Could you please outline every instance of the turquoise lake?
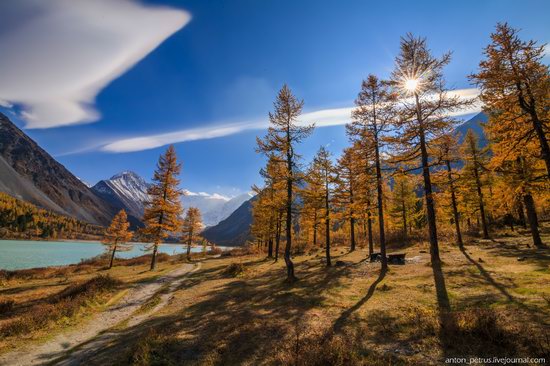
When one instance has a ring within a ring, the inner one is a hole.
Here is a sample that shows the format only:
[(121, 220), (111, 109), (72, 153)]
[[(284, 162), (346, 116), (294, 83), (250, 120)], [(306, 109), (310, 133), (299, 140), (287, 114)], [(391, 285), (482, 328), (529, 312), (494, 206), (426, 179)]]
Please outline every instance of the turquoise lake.
[[(98, 242), (72, 242), (30, 241), (8, 240), (0, 240), (0, 269), (9, 270), (65, 265), (78, 263), (83, 259), (87, 259), (101, 254), (105, 252), (105, 246)], [(116, 258), (130, 258), (148, 254), (148, 252), (144, 251), (145, 244), (132, 244), (132, 250), (124, 252), (117, 252)], [(177, 254), (185, 252), (186, 248), (181, 244), (162, 244), (159, 248), (159, 252), (170, 254)], [(191, 251), (196, 252), (202, 251), (202, 247), (194, 247)]]

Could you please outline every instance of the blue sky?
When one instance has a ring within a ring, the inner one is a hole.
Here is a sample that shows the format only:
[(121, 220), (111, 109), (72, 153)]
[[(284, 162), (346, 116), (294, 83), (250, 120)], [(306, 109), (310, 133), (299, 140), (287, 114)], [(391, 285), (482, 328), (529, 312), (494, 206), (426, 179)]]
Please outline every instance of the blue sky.
[[(148, 179), (164, 146), (145, 149), (151, 141), (195, 140), (176, 143), (178, 154), (183, 163), (182, 185), (189, 190), (234, 195), (259, 182), (258, 171), (265, 160), (254, 152), (256, 136), (265, 133), (261, 128), (278, 89), (286, 82), (305, 103), (305, 112), (317, 112), (311, 118), (322, 116), (325, 110), (351, 107), (362, 79), (372, 72), (384, 78), (391, 71), (401, 36), (408, 32), (428, 37), (429, 44), (436, 55), (452, 49), (453, 60), (446, 70), (447, 82), (457, 89), (472, 88), (465, 76), (475, 70), (496, 21), (506, 21), (522, 30), (523, 38), (550, 42), (550, 2), (546, 1), (325, 1), (238, 0), (230, 1), (120, 1), (121, 5), (101, 0), (93, 5), (76, 2), (62, 8), (36, 0), (8, 0), (0, 4), (2, 14), (13, 21), (0, 25), (0, 45), (10, 56), (0, 58), (0, 78), (9, 79), (0, 90), (2, 109), (28, 134), (76, 175), (92, 184), (123, 170), (132, 170)], [(320, 128), (298, 149), (308, 160), (321, 145), (327, 145), (337, 155), (347, 143), (343, 125), (347, 118), (341, 113), (327, 119), (329, 126)], [(80, 29), (98, 20), (101, 36), (89, 38), (94, 29)], [(37, 56), (33, 43), (47, 47)], [(47, 14), (52, 21), (41, 21), (41, 14)], [(36, 37), (37, 29), (50, 36)], [(102, 20), (105, 12), (108, 6), (108, 20)]]

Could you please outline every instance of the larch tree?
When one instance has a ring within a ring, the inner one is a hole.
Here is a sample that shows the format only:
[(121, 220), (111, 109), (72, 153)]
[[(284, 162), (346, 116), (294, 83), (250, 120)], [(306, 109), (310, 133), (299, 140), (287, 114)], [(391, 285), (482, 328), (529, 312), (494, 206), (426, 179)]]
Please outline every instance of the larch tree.
[(305, 176), (305, 183), (304, 187), (300, 188), (299, 192), (303, 202), (301, 211), (302, 223), (310, 227), (312, 232), (312, 237), (313, 247), (317, 248), (318, 244), (318, 239), (319, 227), (322, 217), (322, 212), (324, 208), (324, 189), (323, 178), (318, 167), (312, 161), (307, 170)]
[(331, 221), (334, 186), (336, 179), (335, 168), (332, 161), (332, 157), (330, 153), (325, 147), (321, 147), (314, 158), (313, 164), (314, 170), (319, 178), (322, 185), (322, 199), (324, 211), (323, 219), (325, 226), (325, 245), (326, 265), (331, 267), (331, 256), (330, 252), (331, 242)]
[(285, 200), (286, 222), (286, 243), (284, 257), (287, 270), (286, 282), (293, 282), (297, 279), (294, 273), (294, 265), (291, 258), (293, 218), (293, 208), (295, 196), (294, 191), (295, 186), (299, 179), (299, 173), (296, 168), (300, 157), (296, 152), (297, 145), (310, 135), (314, 129), (314, 125), (302, 126), (298, 120), (303, 108), (303, 101), (296, 98), (292, 93), (288, 86), (284, 85), (278, 94), (274, 104), (274, 111), (269, 113), (270, 124), (267, 134), (263, 139), (257, 138), (258, 147), (256, 151), (269, 155), (273, 154), (280, 157), (284, 165), (284, 175), (286, 195)]
[(391, 193), (391, 200), (390, 215), (394, 218), (394, 222), (401, 226), (401, 230), (403, 239), (406, 243), (408, 241), (409, 233), (416, 218), (416, 211), (418, 200), (416, 192), (417, 183), (414, 177), (400, 170), (393, 173), (393, 187)]
[(275, 250), (275, 259), (278, 260), (278, 255), (280, 236), (280, 230), (283, 205), (283, 188), (284, 182), (281, 178), (282, 170), (282, 162), (274, 156), (270, 156), (266, 168), (260, 170), (260, 174), (264, 179), (264, 187), (253, 186), (252, 189), (257, 195), (253, 203), (252, 211), (253, 221), (251, 231), (254, 237), (263, 242), (267, 243), (268, 248), (268, 258), (272, 258)]
[(380, 80), (374, 75), (370, 74), (367, 79), (362, 82), (361, 90), (355, 102), (356, 106), (352, 113), (352, 117), (354, 121), (346, 126), (348, 135), (353, 139), (364, 139), (368, 140), (373, 151), (373, 155), (376, 178), (377, 203), (379, 231), (379, 238), (383, 269), (387, 269), (386, 252), (386, 245), (384, 221), (383, 188), (381, 155), (382, 143), (390, 125), (396, 114), (395, 106), (397, 99), (396, 93), (392, 92), (388, 83)]
[(182, 221), (182, 226), (181, 230), (182, 234), (182, 240), (186, 243), (187, 247), (186, 254), (187, 260), (191, 260), (191, 249), (194, 243), (198, 240), (200, 232), (202, 228), (202, 223), (201, 214), (199, 209), (195, 207), (189, 207), (186, 212), (185, 216)]
[(129, 223), (127, 219), (127, 215), (124, 209), (121, 209), (114, 217), (109, 227), (106, 229), (103, 237), (102, 244), (106, 245), (111, 254), (110, 259), (109, 270), (113, 266), (115, 255), (117, 251), (125, 251), (130, 250), (130, 247), (124, 244), (131, 240), (132, 234), (129, 230)]
[(471, 78), (481, 90), (481, 99), (490, 115), (489, 130), (494, 134), (498, 134), (508, 145), (508, 150), (516, 150), (520, 151), (528, 145), (530, 141), (536, 141), (534, 148), (538, 150), (538, 157), (545, 162), (547, 177), (550, 177), (550, 148), (549, 144), (550, 124), (550, 76), (549, 67), (542, 62), (545, 55), (545, 45), (538, 45), (534, 40), (526, 41), (521, 40), (518, 35), (519, 31), (511, 27), (506, 23), (497, 23), (495, 32), (491, 34), (491, 42), (484, 50), (485, 59), (480, 62), (478, 73), (471, 75)]
[(364, 225), (368, 243), (368, 254), (370, 258), (374, 251), (373, 229), (372, 227), (374, 219), (373, 214), (373, 210), (375, 207), (373, 198), (376, 194), (373, 188), (376, 184), (374, 171), (372, 143), (370, 139), (355, 139), (351, 148), (355, 151), (356, 163), (358, 168), (357, 183), (357, 202), (363, 212), (361, 216)]
[[(540, 237), (538, 218), (534, 196), (538, 196), (540, 202), (547, 196), (550, 191), (550, 182), (542, 172), (545, 170), (543, 162), (527, 153), (531, 149), (527, 149), (524, 153), (508, 150), (508, 143), (497, 138), (492, 143), (490, 166), (497, 174), (498, 187), (502, 187), (499, 191), (499, 200), (503, 206), (510, 202), (517, 205), (517, 202), (522, 203), (521, 207), (520, 221), (524, 206), (527, 212), (527, 217), (534, 246), (541, 248), (545, 246)], [(507, 206), (507, 212), (512, 211)]]
[(394, 122), (396, 130), (393, 138), (389, 140), (392, 144), (392, 150), (396, 150), (402, 159), (410, 161), (420, 159), (420, 167), (422, 171), (424, 193), (428, 226), (431, 259), (432, 263), (440, 263), (439, 249), (434, 201), (430, 170), (431, 164), (431, 158), (429, 154), (429, 143), (433, 138), (449, 132), (453, 125), (454, 120), (449, 117), (451, 113), (464, 108), (473, 102), (452, 94), (445, 84), (443, 69), (450, 62), (451, 56), (448, 52), (440, 58), (434, 57), (428, 47), (425, 38), (419, 38), (408, 34), (401, 39), (400, 52), (396, 59), (396, 65), (390, 81), (394, 91), (399, 94), (399, 119)]
[(484, 173), (487, 169), (488, 160), (487, 149), (479, 148), (478, 137), (471, 129), (468, 129), (461, 147), (463, 160), (465, 164), (462, 170), (462, 180), (464, 185), (465, 185), (477, 194), (477, 201), (481, 223), (482, 230), (484, 239), (488, 239), (489, 235), (483, 190)]
[(181, 192), (178, 187), (180, 182), (177, 177), (181, 170), (181, 166), (177, 161), (176, 150), (171, 144), (164, 154), (160, 156), (156, 169), (153, 176), (153, 184), (150, 185), (147, 191), (149, 198), (145, 205), (143, 220), (145, 225), (142, 231), (146, 237), (150, 239), (153, 243), (148, 247), (153, 250), (150, 269), (154, 270), (156, 266), (156, 260), (159, 244), (171, 233), (177, 233), (180, 223), (179, 218), (182, 212), (182, 208), (180, 200)]
[(357, 214), (360, 209), (360, 203), (356, 196), (358, 191), (360, 171), (360, 168), (356, 154), (356, 150), (352, 148), (345, 148), (342, 155), (338, 160), (337, 171), (337, 187), (335, 196), (337, 204), (340, 206), (345, 218), (349, 222), (350, 232), (350, 251), (356, 250), (356, 232), (355, 228), (356, 224)]
[(460, 162), (460, 152), (458, 146), (458, 140), (456, 136), (452, 134), (448, 134), (440, 137), (434, 143), (433, 150), (433, 155), (440, 161), (444, 168), (437, 180), (441, 180), (441, 191), (450, 196), (453, 219), (457, 244), (462, 248), (463, 244), (462, 235), (460, 225), (460, 215), (458, 206), (457, 189), (457, 184), (459, 177), (457, 171), (453, 166)]

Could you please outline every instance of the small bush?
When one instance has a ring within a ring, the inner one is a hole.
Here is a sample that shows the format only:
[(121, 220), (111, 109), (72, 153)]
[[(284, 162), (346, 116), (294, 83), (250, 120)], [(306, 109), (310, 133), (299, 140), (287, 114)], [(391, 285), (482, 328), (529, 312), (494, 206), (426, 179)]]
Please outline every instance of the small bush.
[(213, 246), (208, 250), (207, 254), (210, 255), (220, 255), (224, 252), (221, 248), (214, 246)]
[(245, 266), (241, 263), (232, 263), (226, 267), (223, 272), (226, 275), (232, 277), (238, 277), (243, 276), (246, 270)]

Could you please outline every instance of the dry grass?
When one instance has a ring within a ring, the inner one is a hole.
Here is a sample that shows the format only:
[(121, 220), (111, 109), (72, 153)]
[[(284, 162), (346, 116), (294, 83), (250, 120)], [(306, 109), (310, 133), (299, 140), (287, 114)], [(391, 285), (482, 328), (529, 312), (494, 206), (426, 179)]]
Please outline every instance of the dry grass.
[[(259, 255), (229, 256), (204, 262), (201, 270), (191, 275), (176, 293), (173, 300), (144, 326), (127, 329), (121, 336), (121, 343), (103, 351), (91, 364), (99, 364), (124, 348), (127, 352), (116, 361), (121, 364), (151, 365), (156, 364), (219, 365), (440, 365), (445, 357), (540, 357), (549, 356), (550, 346), (548, 301), (550, 289), (545, 283), (550, 283), (550, 253), (526, 247), (529, 239), (523, 236), (506, 236), (493, 241), (471, 240), (462, 252), (455, 245), (443, 244), (441, 250), (444, 263), (442, 271), (451, 312), (438, 307), (433, 270), (429, 262), (426, 242), (398, 248), (414, 260), (403, 266), (392, 266), (386, 274), (379, 273), (379, 264), (365, 262), (366, 252), (361, 249), (349, 254), (345, 247), (334, 249), (335, 259), (345, 262), (342, 267), (325, 268), (319, 249), (295, 258), (297, 281), (292, 287), (284, 284), (284, 261), (276, 263)], [(524, 261), (517, 261), (518, 256), (527, 257)], [(246, 275), (234, 275), (242, 269)]]
[(0, 336), (5, 337), (11, 337), (26, 334), (47, 328), (52, 324), (61, 321), (68, 323), (75, 317), (98, 302), (107, 294), (111, 293), (116, 290), (120, 282), (109, 276), (104, 276), (100, 275), (82, 283), (72, 285), (51, 297), (43, 300), (31, 306), (25, 311), (16, 315), (14, 319), (4, 323), (0, 328)]
[[(0, 286), (0, 353), (17, 347), (49, 337), (77, 323), (95, 312), (102, 311), (104, 307), (117, 299), (119, 295), (135, 283), (149, 281), (182, 265), (175, 258), (163, 254), (157, 270), (153, 272), (149, 271), (150, 256), (143, 256), (135, 259), (115, 261), (115, 266), (110, 270), (106, 269), (105, 262), (98, 258), (71, 266), (14, 271), (4, 271), (4, 280)], [(114, 282), (104, 281), (109, 278)], [(116, 286), (110, 286), (117, 282)]]
[[(494, 240), (471, 239), (462, 250), (448, 242), (441, 245), (443, 290), (429, 261), (428, 247), (425, 242), (390, 248), (390, 252), (405, 252), (410, 260), (406, 265), (390, 266), (388, 273), (380, 273), (380, 264), (367, 262), (365, 248), (348, 254), (346, 246), (333, 248), (334, 262), (342, 260), (343, 266), (326, 268), (321, 249), (312, 249), (294, 259), (299, 280), (293, 285), (284, 284), (285, 269), (283, 260), (275, 262), (247, 247), (203, 262), (201, 269), (187, 276), (168, 303), (140, 325), (119, 330), (118, 338), (95, 354), (88, 364), (181, 365), (440, 365), (446, 357), (549, 357), (550, 297), (550, 252), (529, 247), (529, 238), (522, 234), (501, 236)], [(113, 270), (125, 281), (142, 275), (131, 267), (121, 266)], [(450, 305), (450, 311), (439, 305), (437, 297), (444, 291)], [(550, 243), (550, 236), (545, 232), (543, 241)]]

